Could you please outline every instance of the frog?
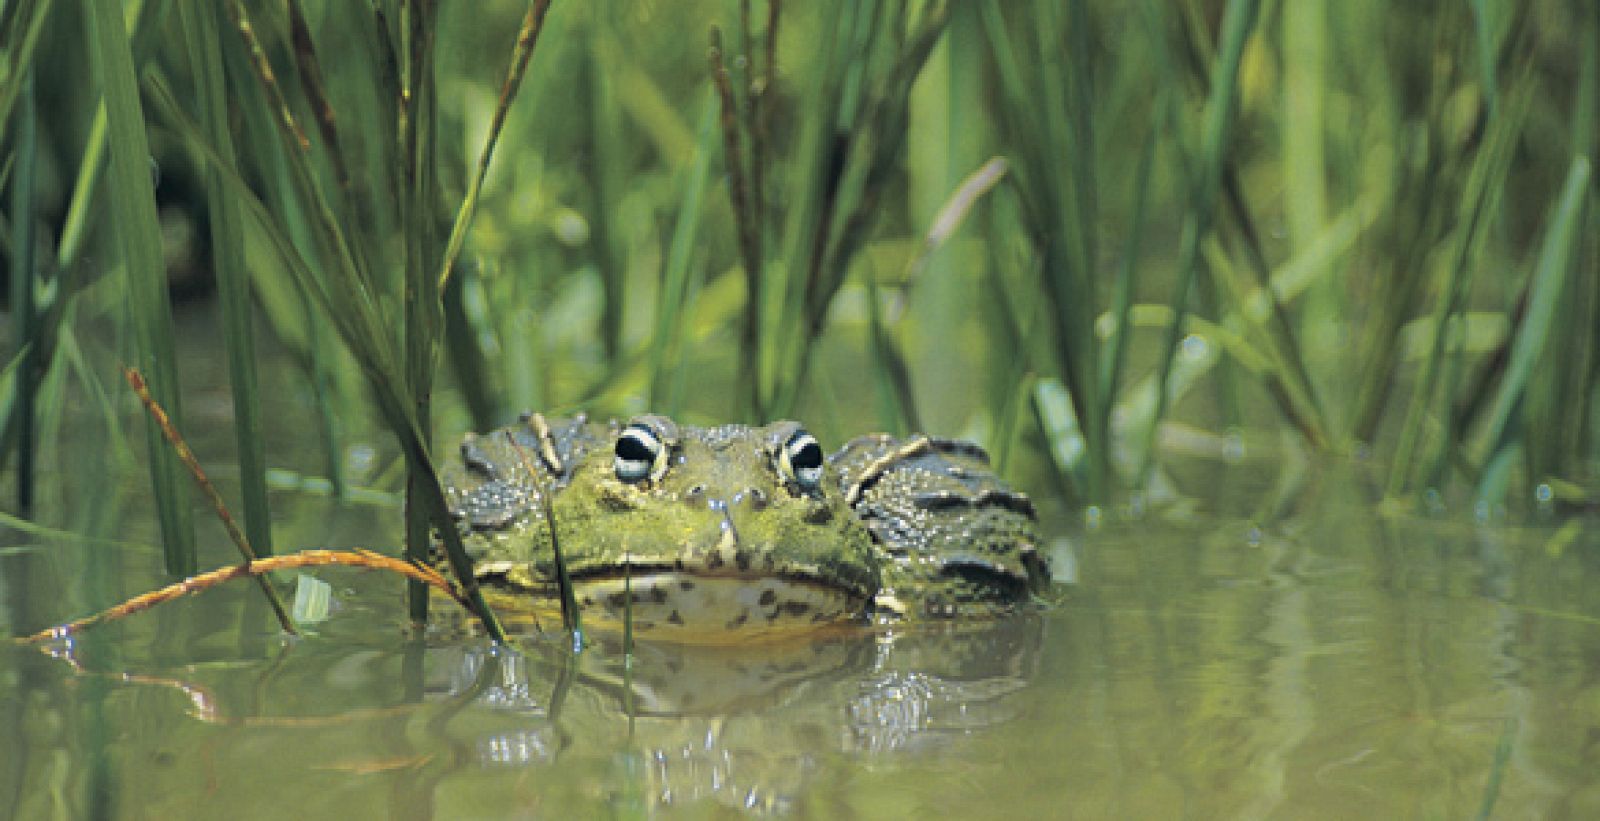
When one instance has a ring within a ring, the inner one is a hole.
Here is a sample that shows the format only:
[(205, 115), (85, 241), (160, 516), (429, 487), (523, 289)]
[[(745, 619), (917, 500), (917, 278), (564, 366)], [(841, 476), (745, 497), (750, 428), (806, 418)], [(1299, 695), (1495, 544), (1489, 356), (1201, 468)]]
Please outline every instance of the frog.
[(879, 434), (857, 437), (829, 456), (812, 434), (796, 421), (696, 427), (656, 413), (600, 422), (581, 414), (557, 419), (528, 411), (513, 425), (483, 434), (467, 434), (439, 472), (451, 513), (474, 564), (474, 575), (495, 606), (518, 612), (547, 612), (559, 606), (561, 578), (566, 578), (585, 627), (631, 629), (636, 636), (694, 643), (735, 643), (795, 636), (874, 623), (994, 617), (1026, 606), (1049, 585), (1049, 571), (1039, 552), (1033, 503), (996, 477), (981, 446), (960, 440)]

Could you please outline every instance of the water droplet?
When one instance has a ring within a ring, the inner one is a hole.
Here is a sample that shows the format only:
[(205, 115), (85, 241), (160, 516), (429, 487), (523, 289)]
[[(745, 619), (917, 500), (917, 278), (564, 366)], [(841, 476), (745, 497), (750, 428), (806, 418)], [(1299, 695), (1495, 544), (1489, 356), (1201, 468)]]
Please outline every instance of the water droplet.
[(1236, 429), (1232, 429), (1227, 432), (1222, 449), (1222, 455), (1225, 461), (1232, 462), (1237, 462), (1243, 459), (1246, 454), (1242, 433)]
[(376, 458), (376, 450), (370, 446), (362, 444), (350, 445), (346, 452), (347, 460), (347, 470), (352, 473), (363, 474), (370, 470)]
[(1103, 517), (1102, 509), (1096, 505), (1090, 505), (1084, 511), (1085, 527), (1090, 530), (1096, 530), (1102, 525)]
[(1075, 584), (1078, 580), (1078, 564), (1074, 546), (1070, 540), (1065, 538), (1058, 538), (1050, 543), (1048, 555), (1048, 559), (1052, 580), (1057, 583), (1068, 584)]
[(1185, 337), (1181, 344), (1183, 354), (1190, 359), (1198, 359), (1207, 355), (1209, 351), (1209, 344), (1205, 338), (1198, 334), (1190, 334)]
[(563, 209), (557, 216), (554, 222), (553, 229), (558, 240), (569, 246), (581, 246), (588, 242), (590, 235), (590, 229), (587, 221), (579, 212), (569, 209)]

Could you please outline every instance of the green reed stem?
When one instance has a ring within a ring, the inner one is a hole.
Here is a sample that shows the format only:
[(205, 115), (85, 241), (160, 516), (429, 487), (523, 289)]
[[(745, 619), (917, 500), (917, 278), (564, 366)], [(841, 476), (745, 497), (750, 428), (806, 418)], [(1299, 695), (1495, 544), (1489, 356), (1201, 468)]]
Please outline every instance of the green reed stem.
[[(910, 299), (909, 291), (924, 279), (938, 253), (960, 228), (976, 204), (1004, 179), (1009, 167), (1004, 158), (994, 157), (962, 179), (931, 219), (919, 246), (908, 261), (901, 277), (903, 292), (895, 298), (902, 305)], [(875, 358), (880, 374), (880, 398), (885, 405), (885, 424), (894, 432), (902, 435), (924, 429), (912, 389), (911, 369), (899, 343), (893, 335), (883, 314), (884, 310), (875, 276), (866, 278), (869, 326)]]
[(762, 229), (751, 191), (749, 165), (760, 161), (759, 157), (747, 158), (740, 132), (738, 105), (725, 59), (720, 28), (711, 26), (709, 56), (714, 90), (718, 96), (724, 161), (727, 172), (729, 196), (735, 219), (745, 285), (744, 315), (741, 327), (740, 366), (744, 379), (748, 382), (745, 401), (753, 418), (765, 418), (768, 408), (767, 357), (763, 356), (765, 299), (763, 286)]
[(34, 496), (36, 391), (42, 372), (42, 330), (36, 304), (38, 270), (35, 252), (35, 168), (37, 161), (37, 110), (35, 105), (34, 72), (25, 68), (25, 74), (19, 79), (20, 91), (16, 125), (14, 174), (11, 179), (10, 226), (12, 232), (10, 267), (13, 339), (18, 360), (13, 383), (11, 411), (13, 415), (17, 458), (17, 507), (22, 516), (31, 516)]
[(446, 245), (438, 277), (438, 290), (444, 292), (465, 240), (465, 236), (476, 210), (483, 183), (508, 112), (519, 91), (523, 77), (537, 43), (551, 0), (537, 0), (526, 13), (518, 35), (511, 64), (502, 85), (498, 102), (481, 152), (466, 193), (460, 205)]
[[(602, 284), (599, 318), (599, 337), (608, 362), (615, 363), (623, 351), (623, 317), (627, 291), (629, 259), (628, 231), (620, 208), (627, 187), (625, 177), (629, 164), (627, 148), (628, 129), (624, 126), (618, 96), (618, 80), (611, 66), (619, 62), (620, 49), (611, 33), (612, 15), (601, 11), (590, 19), (591, 34), (586, 64), (589, 93), (588, 141), (592, 152), (591, 168), (594, 202), (590, 223), (596, 265)], [(609, 4), (597, 3), (603, 9)]]
[[(205, 174), (214, 271), (219, 291), (233, 405), (245, 531), (257, 557), (273, 553), (271, 523), (266, 484), (266, 461), (261, 433), (260, 408), (249, 278), (243, 259), (244, 230), (238, 201), (227, 194), (216, 172)], [(225, 78), (216, 8), (207, 2), (179, 8), (196, 91), (199, 117), (221, 161), (232, 166), (236, 161), (229, 125)]]
[[(1406, 490), (1422, 464), (1437, 466), (1450, 446), (1454, 424), (1447, 424), (1446, 436), (1439, 440), (1434, 460), (1416, 460), (1425, 426), (1429, 424), (1428, 409), (1437, 400), (1453, 325), (1451, 318), (1459, 314), (1484, 241), (1485, 226), (1497, 209), (1516, 139), (1521, 130), (1530, 98), (1526, 82), (1507, 98), (1512, 102), (1491, 119), (1485, 142), (1469, 172), (1460, 205), (1460, 223), (1452, 250), (1450, 267), (1441, 270), (1437, 301), (1432, 312), (1433, 332), (1429, 350), (1408, 407), (1392, 464), (1386, 493), (1395, 497)], [(1444, 413), (1453, 415), (1453, 410), (1447, 406)]]
[[(432, 388), (443, 324), (440, 281), (434, 274), (438, 261), (435, 226), (436, 168), (436, 109), (437, 103), (433, 43), (437, 11), (419, 3), (403, 7), (403, 42), (400, 98), (402, 114), (399, 155), (406, 164), (402, 180), (400, 225), (404, 236), (404, 294), (401, 345), (405, 378), (396, 384), (409, 390), (411, 436), (419, 437), (423, 452), (431, 451)], [(417, 498), (427, 493), (426, 482), (438, 482), (426, 460), (408, 462), (405, 553), (416, 563), (427, 563), (430, 548), (429, 517)], [(413, 581), (407, 583), (409, 608), (413, 622), (420, 625), (427, 621), (429, 593), (426, 586)]]
[(6, 51), (5, 56), (7, 82), (0, 83), (0, 123), (12, 123), (12, 112), (20, 97), (31, 88), (24, 80), (24, 76), (30, 73), (34, 55), (46, 22), (50, 15), (56, 0), (40, 0), (34, 3), (22, 3), (3, 10), (13, 14), (12, 29), (21, 31), (20, 39), (5, 43)]
[[(129, 42), (118, 0), (93, 0), (89, 12), (91, 44), (106, 106), (110, 154), (108, 183), (111, 215), (122, 254), (140, 370), (148, 375), (153, 395), (181, 427), (180, 396), (173, 335), (151, 171), (150, 153)], [(162, 433), (153, 421), (146, 421), (146, 437), (157, 511), (164, 539), (167, 573), (192, 576), (197, 566), (192, 519), (180, 463), (162, 443)]]
[[(1533, 276), (1530, 304), (1515, 334), (1505, 372), (1490, 409), (1482, 438), (1489, 453), (1493, 454), (1511, 446), (1515, 435), (1508, 430), (1514, 413), (1521, 404), (1544, 349), (1551, 340), (1555, 316), (1577, 257), (1578, 225), (1582, 218), (1591, 172), (1589, 159), (1579, 156), (1574, 158), (1539, 254)], [(1498, 493), (1491, 498), (1480, 485), (1479, 499), (1499, 502)]]
[(1210, 226), (1220, 184), (1233, 108), (1236, 103), (1238, 70), (1246, 38), (1252, 28), (1257, 6), (1256, 0), (1230, 0), (1224, 13), (1220, 45), (1204, 119), (1197, 177), (1193, 180), (1189, 206), (1180, 238), (1178, 272), (1171, 299), (1174, 318), (1163, 341), (1157, 375), (1156, 407), (1140, 445), (1143, 453), (1135, 484), (1142, 489), (1147, 485), (1154, 463), (1157, 432), (1169, 401), (1168, 383), (1180, 341), (1191, 288), (1200, 259), (1201, 243)]
[[(1100, 390), (1099, 395), (1101, 404), (1096, 412), (1101, 417), (1109, 421), (1120, 384), (1120, 375), (1125, 363), (1130, 336), (1128, 324), (1138, 267), (1139, 252), (1143, 245), (1150, 180), (1156, 145), (1156, 128), (1151, 128), (1147, 133), (1133, 182), (1134, 197), (1126, 242), (1114, 286), (1110, 310), (1114, 322), (1110, 339), (1102, 349), (1099, 367)], [(1158, 110), (1165, 104), (1159, 100), (1156, 106)]]
[(664, 259), (654, 327), (654, 337), (649, 349), (647, 371), (650, 376), (649, 407), (668, 414), (676, 414), (682, 405), (678, 387), (683, 384), (682, 346), (688, 318), (687, 304), (693, 289), (691, 261), (699, 238), (711, 163), (719, 139), (716, 100), (708, 94), (703, 103), (698, 142), (683, 184), (677, 217)]
[(1519, 726), (1519, 720), (1513, 716), (1506, 719), (1495, 748), (1488, 778), (1485, 784), (1477, 816), (1478, 821), (1486, 821), (1493, 817), (1493, 810), (1499, 798), (1503, 780), (1511, 762), (1515, 740)]
[[(311, 176), (308, 145), (288, 108), (279, 109), (276, 119), (289, 156), (285, 164), (297, 195), (310, 213), (310, 221), (330, 270), (318, 277), (250, 187), (223, 163), (196, 126), (182, 113), (168, 88), (153, 77), (148, 83), (152, 97), (170, 123), (213, 168), (247, 213), (254, 219), (288, 271), (314, 299), (332, 323), (361, 368), (382, 417), (398, 441), (407, 463), (412, 506), (432, 523), (465, 596), (492, 639), (504, 642), (504, 633), (483, 597), (434, 470), (424, 430), (425, 409), (417, 407), (408, 373), (398, 365), (394, 341), (381, 314), (378, 299), (357, 264), (336, 217)], [(251, 35), (246, 38), (256, 62), (257, 80), (270, 87), (275, 81)], [(241, 4), (230, 5), (242, 35), (251, 29)], [(436, 281), (419, 265), (412, 282), (431, 288)]]
[(800, 303), (783, 305), (784, 331), (776, 341), (785, 344), (783, 366), (775, 376), (771, 411), (778, 415), (792, 414), (808, 382), (813, 353), (824, 330), (830, 308), (879, 213), (879, 207), (898, 170), (910, 117), (910, 93), (947, 25), (950, 15), (947, 3), (929, 3), (913, 15), (907, 5), (872, 5), (879, 12), (860, 19), (862, 25), (849, 34), (869, 56), (862, 63), (885, 66), (878, 74), (853, 67), (843, 73), (843, 100), (827, 101), (836, 109), (826, 121), (842, 123), (837, 130), (822, 134), (822, 154), (814, 158), (823, 175), (812, 179), (822, 183), (820, 218), (814, 225), (804, 266), (788, 275), (799, 275)]

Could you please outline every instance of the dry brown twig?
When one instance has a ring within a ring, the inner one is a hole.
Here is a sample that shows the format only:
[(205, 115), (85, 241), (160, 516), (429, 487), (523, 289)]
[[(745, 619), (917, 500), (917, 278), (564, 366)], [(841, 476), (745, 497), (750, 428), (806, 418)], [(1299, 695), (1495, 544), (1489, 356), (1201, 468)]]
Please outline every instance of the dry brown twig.
[[(258, 559), (247, 538), (228, 510), (224, 501), (199, 464), (193, 453), (164, 410), (151, 395), (142, 374), (136, 369), (124, 367), (124, 376), (159, 427), (177, 455), (190, 472), (198, 487), (211, 503), (217, 515), (247, 563)], [(294, 623), (277, 592), (266, 577), (258, 577), (258, 581), (282, 628), (291, 635), (297, 632)]]
[(366, 550), (335, 551), (331, 550), (308, 550), (297, 553), (254, 560), (207, 572), (132, 598), (102, 612), (17, 639), (17, 643), (36, 644), (62, 637), (101, 623), (126, 617), (189, 594), (199, 592), (240, 577), (258, 577), (271, 571), (324, 566), (346, 566), (397, 573), (422, 582), (446, 595), (471, 611), (470, 605), (452, 583), (436, 570)]

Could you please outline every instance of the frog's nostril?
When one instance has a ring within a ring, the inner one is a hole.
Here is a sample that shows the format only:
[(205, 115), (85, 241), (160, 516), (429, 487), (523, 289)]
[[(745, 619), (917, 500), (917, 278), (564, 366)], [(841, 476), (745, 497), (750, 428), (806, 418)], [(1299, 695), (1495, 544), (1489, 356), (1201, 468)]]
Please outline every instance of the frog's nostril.
[(753, 510), (760, 511), (768, 507), (770, 500), (767, 494), (762, 490), (758, 488), (747, 488), (743, 493), (739, 494), (739, 498), (747, 501), (749, 505)]

